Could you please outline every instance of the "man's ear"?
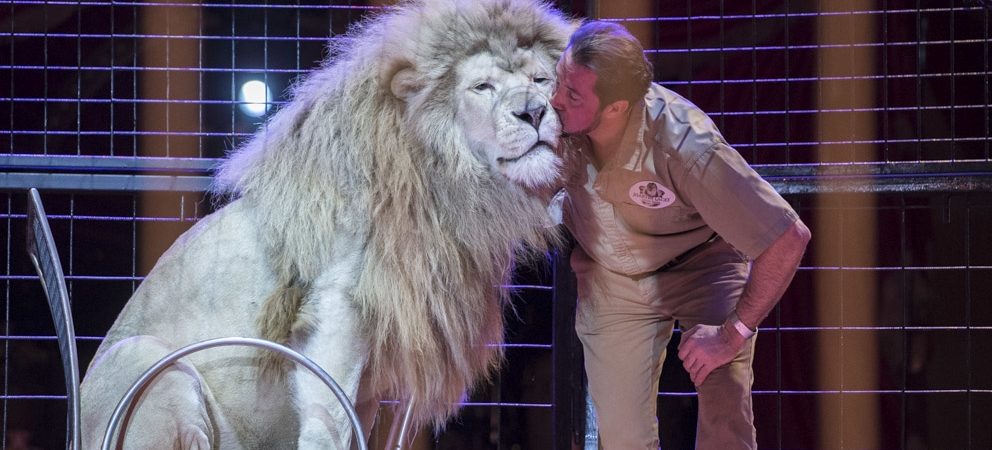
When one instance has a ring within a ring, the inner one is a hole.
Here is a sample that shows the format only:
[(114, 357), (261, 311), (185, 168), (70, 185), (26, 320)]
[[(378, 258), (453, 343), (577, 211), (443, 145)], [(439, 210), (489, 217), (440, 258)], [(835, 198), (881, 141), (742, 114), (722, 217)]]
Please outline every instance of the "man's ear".
[(424, 87), (424, 83), (418, 72), (411, 67), (407, 66), (402, 68), (394, 73), (390, 82), (390, 88), (392, 93), (398, 98), (402, 100), (407, 100), (411, 97), (419, 92)]
[(610, 118), (626, 114), (630, 107), (629, 101), (625, 100), (617, 100), (607, 105), (603, 110), (603, 114)]

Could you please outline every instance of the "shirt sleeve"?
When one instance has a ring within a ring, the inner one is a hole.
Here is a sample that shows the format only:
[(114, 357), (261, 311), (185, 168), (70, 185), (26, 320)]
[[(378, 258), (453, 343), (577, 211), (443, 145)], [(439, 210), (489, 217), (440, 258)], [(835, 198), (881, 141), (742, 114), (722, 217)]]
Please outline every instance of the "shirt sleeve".
[(699, 153), (688, 163), (684, 177), (679, 186), (680, 191), (699, 213), (705, 223), (729, 243), (752, 259), (756, 258), (797, 220), (798, 216), (788, 203), (763, 179), (747, 163), (736, 151), (724, 142), (717, 142), (707, 150)]

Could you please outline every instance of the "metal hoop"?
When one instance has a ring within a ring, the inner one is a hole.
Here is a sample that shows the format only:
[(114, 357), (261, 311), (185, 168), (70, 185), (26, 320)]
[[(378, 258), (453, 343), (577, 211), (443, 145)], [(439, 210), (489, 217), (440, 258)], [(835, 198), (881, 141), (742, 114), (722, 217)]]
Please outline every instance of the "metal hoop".
[(363, 430), (356, 411), (347, 395), (329, 374), (307, 357), (285, 346), (270, 341), (253, 338), (229, 337), (206, 340), (183, 347), (165, 356), (143, 373), (141, 377), (133, 384), (118, 404), (112, 415), (105, 434), (102, 446), (102, 450), (110, 450), (113, 439), (116, 433), (124, 414), (139, 392), (143, 389), (163, 370), (183, 357), (209, 348), (223, 346), (247, 346), (263, 348), (276, 352), (302, 365), (308, 369), (330, 388), (348, 416), (350, 422), (360, 450), (368, 450)]

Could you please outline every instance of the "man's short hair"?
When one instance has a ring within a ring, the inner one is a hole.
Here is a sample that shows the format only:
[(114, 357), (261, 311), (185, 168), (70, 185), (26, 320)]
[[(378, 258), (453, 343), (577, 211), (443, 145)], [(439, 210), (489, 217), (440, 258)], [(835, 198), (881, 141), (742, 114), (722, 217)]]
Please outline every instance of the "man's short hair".
[(572, 62), (588, 68), (597, 74), (595, 90), (602, 106), (618, 100), (627, 100), (633, 105), (639, 101), (647, 91), (653, 78), (653, 66), (645, 57), (642, 45), (627, 29), (616, 23), (600, 21), (589, 21), (580, 26), (570, 38), (567, 49), (570, 53)]

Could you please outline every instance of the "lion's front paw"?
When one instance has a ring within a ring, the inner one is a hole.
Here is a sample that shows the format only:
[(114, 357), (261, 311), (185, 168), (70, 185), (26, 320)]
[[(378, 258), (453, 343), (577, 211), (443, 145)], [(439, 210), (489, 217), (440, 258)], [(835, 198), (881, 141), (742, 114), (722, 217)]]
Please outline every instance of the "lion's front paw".
[(182, 450), (208, 450), (212, 448), (208, 435), (204, 431), (199, 428), (190, 426), (181, 426), (178, 435), (178, 448)]

